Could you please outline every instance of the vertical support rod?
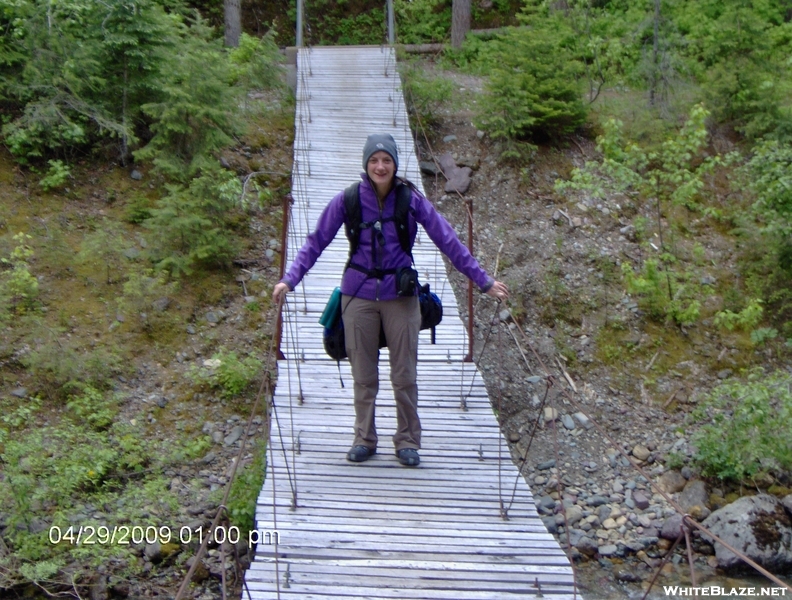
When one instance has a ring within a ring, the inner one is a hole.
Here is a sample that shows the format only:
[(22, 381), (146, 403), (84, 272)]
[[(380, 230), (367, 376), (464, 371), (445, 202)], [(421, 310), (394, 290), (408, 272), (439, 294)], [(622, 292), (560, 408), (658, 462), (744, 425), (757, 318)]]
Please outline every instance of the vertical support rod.
[(303, 47), (303, 0), (297, 0), (296, 35), (296, 46), (299, 48)]
[[(468, 352), (462, 362), (473, 362), (473, 327), (474, 323), (473, 318), (473, 282), (468, 279), (468, 292), (467, 296), (468, 304)], [(472, 256), (473, 252), (473, 204), (472, 200), (469, 196), (467, 199), (468, 227), (468, 249)]]
[[(288, 233), (288, 226), (290, 218), (290, 214), (291, 194), (286, 194), (283, 199), (283, 208), (282, 227), (281, 246), (280, 279), (284, 277), (287, 253)], [(282, 310), (278, 313), (276, 326), (275, 337), (276, 356), (278, 360), (284, 360), (285, 357), (281, 350), (282, 332), (283, 325)]]
[(395, 44), (395, 21), (393, 0), (387, 0), (387, 15), (388, 37), (388, 42), (391, 46)]

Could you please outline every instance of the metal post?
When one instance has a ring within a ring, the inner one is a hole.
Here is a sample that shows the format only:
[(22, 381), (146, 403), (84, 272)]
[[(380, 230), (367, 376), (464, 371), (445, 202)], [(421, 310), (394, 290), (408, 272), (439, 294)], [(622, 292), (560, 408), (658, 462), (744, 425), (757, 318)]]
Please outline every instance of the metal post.
[[(467, 296), (468, 304), (468, 354), (464, 357), (463, 362), (473, 362), (473, 330), (474, 326), (473, 303), (473, 282), (468, 279), (468, 292)], [(468, 228), (468, 248), (471, 254), (473, 254), (473, 203), (471, 198), (467, 198)]]
[(297, 0), (297, 10), (296, 45), (298, 48), (303, 46), (303, 0)]
[(395, 41), (395, 22), (393, 0), (387, 0), (387, 12), (388, 34), (388, 42), (390, 46), (394, 45)]

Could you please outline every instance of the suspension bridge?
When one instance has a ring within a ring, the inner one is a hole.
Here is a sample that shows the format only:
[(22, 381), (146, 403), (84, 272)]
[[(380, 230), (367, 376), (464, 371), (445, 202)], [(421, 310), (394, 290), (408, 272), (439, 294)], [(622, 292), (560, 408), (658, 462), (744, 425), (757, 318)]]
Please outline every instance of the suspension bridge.
[[(349, 248), (345, 237), (339, 234), (284, 306), (278, 384), (272, 399), (271, 436), (266, 480), (259, 497), (256, 516), (259, 541), (256, 554), (245, 578), (252, 599), (419, 599), (488, 600), (516, 597), (574, 598), (573, 571), (566, 556), (539, 518), (530, 491), (512, 462), (475, 363), (462, 362), (468, 339), (439, 253), (422, 230), (412, 251), (421, 276), (442, 299), (445, 315), (432, 345), (427, 331), (420, 334), (418, 379), (423, 430), (420, 468), (403, 468), (384, 443), (367, 463), (349, 464), (344, 456), (351, 442), (354, 417), (351, 372), (346, 361), (339, 366), (324, 354), (318, 319), (333, 288), (339, 284)], [(288, 225), (287, 264), (291, 261), (329, 199), (360, 176), (362, 147), (369, 132), (390, 132), (400, 147), (400, 175), (422, 185), (392, 47), (304, 47), (298, 50), (296, 125), (292, 194), (294, 202)], [(383, 349), (380, 362), (381, 378), (377, 420), (383, 437), (395, 429), (395, 408), (388, 376), (388, 351)]]

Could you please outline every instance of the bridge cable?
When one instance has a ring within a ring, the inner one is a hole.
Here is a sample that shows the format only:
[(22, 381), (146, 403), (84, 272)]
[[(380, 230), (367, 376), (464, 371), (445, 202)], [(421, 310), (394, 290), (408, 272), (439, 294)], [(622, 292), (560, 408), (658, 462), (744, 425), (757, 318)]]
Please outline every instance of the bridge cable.
[[(227, 511), (227, 504), (232, 485), (235, 479), (237, 471), (244, 455), (245, 448), (258, 407), (263, 396), (271, 397), (272, 380), (270, 371), (268, 369), (262, 376), (262, 380), (251, 410), (250, 415), (240, 442), (240, 448), (233, 462), (232, 469), (225, 487), (224, 494), (214, 518), (196, 554), (193, 563), (184, 578), (175, 596), (175, 600), (182, 600), (203, 556), (207, 550), (209, 541), (212, 536), (222, 517)], [(265, 364), (269, 365), (274, 356), (274, 347), (275, 337), (272, 336)], [(270, 426), (269, 409), (267, 406), (267, 416), (264, 439), (269, 447)], [(280, 312), (282, 300), (276, 309)]]

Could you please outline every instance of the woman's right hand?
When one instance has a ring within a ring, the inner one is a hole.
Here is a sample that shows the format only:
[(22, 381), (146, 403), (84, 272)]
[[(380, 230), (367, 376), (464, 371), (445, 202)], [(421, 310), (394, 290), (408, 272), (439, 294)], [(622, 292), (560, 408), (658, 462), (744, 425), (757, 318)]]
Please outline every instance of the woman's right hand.
[(273, 292), (272, 299), (274, 304), (278, 305), (285, 300), (286, 293), (290, 291), (289, 287), (285, 282), (280, 282), (275, 285)]

